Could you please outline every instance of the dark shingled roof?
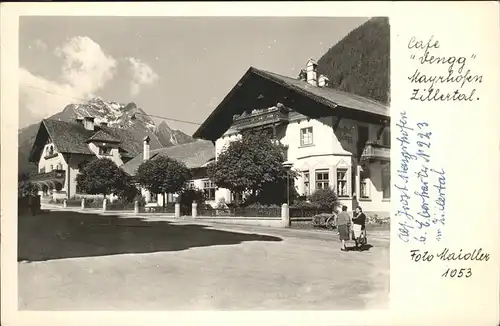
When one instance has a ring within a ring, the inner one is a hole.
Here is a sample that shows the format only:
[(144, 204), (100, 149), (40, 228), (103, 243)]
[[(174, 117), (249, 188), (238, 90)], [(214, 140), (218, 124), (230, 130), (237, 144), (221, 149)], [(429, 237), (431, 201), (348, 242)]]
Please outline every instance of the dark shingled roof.
[(87, 141), (95, 135), (97, 139), (106, 134), (109, 139), (113, 139), (120, 144), (122, 155), (129, 157), (134, 157), (140, 152), (142, 144), (135, 144), (137, 143), (132, 133), (123, 129), (99, 126), (95, 126), (95, 131), (85, 129), (82, 124), (50, 119), (45, 119), (41, 123), (29, 158), (33, 162), (38, 162), (46, 140), (46, 136), (51, 138), (57, 150), (62, 153), (67, 153), (89, 155), (94, 155), (87, 145)]
[[(215, 158), (215, 147), (211, 141), (198, 140), (189, 143), (167, 147), (150, 151), (150, 159), (160, 156), (168, 157), (185, 163), (187, 167), (191, 169), (195, 168), (199, 168)], [(135, 175), (137, 169), (143, 162), (143, 154), (141, 153), (125, 164), (121, 168), (130, 175)]]
[(358, 110), (378, 114), (382, 116), (389, 117), (389, 108), (382, 103), (371, 99), (354, 94), (341, 91), (328, 87), (320, 87), (314, 86), (304, 81), (284, 76), (274, 73), (254, 68), (256, 73), (282, 83), (286, 86), (292, 88), (297, 91), (301, 91), (326, 105), (333, 104)]
[(233, 122), (232, 116), (242, 114), (245, 110), (274, 105), (279, 102), (299, 113), (312, 118), (328, 116), (339, 116), (350, 119), (357, 119), (375, 123), (387, 123), (390, 119), (389, 107), (377, 101), (354, 94), (348, 93), (327, 87), (319, 87), (311, 85), (305, 81), (250, 67), (244, 75), (203, 123), (193, 135), (194, 138), (200, 138), (210, 140), (216, 140), (230, 128)]
[(101, 130), (99, 131), (87, 140), (87, 142), (98, 141), (103, 142), (116, 143), (120, 143), (120, 140), (112, 136)]

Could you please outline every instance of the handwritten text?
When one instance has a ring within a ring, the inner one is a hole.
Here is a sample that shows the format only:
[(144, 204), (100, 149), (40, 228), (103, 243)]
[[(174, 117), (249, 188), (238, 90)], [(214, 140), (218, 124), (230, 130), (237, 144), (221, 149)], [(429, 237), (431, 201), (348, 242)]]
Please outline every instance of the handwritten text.
[(442, 237), (442, 227), (445, 223), (446, 211), (446, 174), (443, 168), (434, 166), (431, 153), (432, 145), (432, 132), (428, 122), (423, 121), (413, 122), (406, 111), (401, 111), (396, 124), (399, 134), (396, 140), (400, 155), (399, 164), (396, 171), (396, 196), (399, 200), (397, 210), (395, 214), (397, 218), (399, 239), (405, 242), (414, 241), (425, 243), (431, 235), (436, 241), (440, 241)]
[(415, 85), (411, 92), (410, 99), (414, 101), (428, 102), (435, 101), (460, 101), (469, 102), (479, 100), (476, 86), (483, 82), (483, 75), (479, 74), (469, 67), (477, 57), (475, 54), (458, 56), (456, 55), (443, 55), (440, 42), (432, 36), (426, 40), (422, 40), (412, 37), (409, 41), (407, 46), (410, 51), (410, 59), (416, 61), (419, 66), (411, 74), (408, 78), (411, 83)]

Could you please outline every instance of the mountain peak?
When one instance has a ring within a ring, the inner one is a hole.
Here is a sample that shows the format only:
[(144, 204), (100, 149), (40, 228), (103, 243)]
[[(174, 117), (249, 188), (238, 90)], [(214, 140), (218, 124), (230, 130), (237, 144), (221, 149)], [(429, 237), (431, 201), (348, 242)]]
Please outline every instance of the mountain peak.
[[(103, 122), (107, 122), (109, 127), (122, 128), (126, 129), (131, 132), (135, 136), (130, 140), (137, 148), (142, 148), (142, 141), (145, 136), (150, 136), (152, 148), (168, 147), (193, 141), (192, 137), (178, 130), (173, 130), (163, 121), (157, 125), (145, 111), (138, 107), (136, 103), (132, 102), (125, 104), (114, 101), (106, 101), (99, 97), (95, 97), (85, 102), (79, 103), (70, 103), (64, 107), (62, 111), (50, 117), (50, 119), (73, 122), (76, 118), (90, 116), (95, 118), (94, 122), (98, 125)], [(36, 173), (36, 166), (28, 161), (29, 153), (35, 139), (38, 128), (38, 123), (29, 126), (19, 131), (19, 171)]]
[(164, 128), (171, 129), (165, 121), (161, 121), (159, 125), (158, 124), (158, 128)]

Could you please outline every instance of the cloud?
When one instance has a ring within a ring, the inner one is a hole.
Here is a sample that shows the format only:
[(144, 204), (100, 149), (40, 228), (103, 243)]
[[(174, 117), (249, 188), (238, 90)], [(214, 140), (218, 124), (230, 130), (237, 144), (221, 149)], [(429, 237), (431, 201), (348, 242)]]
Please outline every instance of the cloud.
[(147, 64), (136, 58), (132, 57), (127, 57), (126, 59), (130, 66), (132, 73), (133, 78), (130, 84), (130, 89), (132, 96), (136, 96), (140, 92), (142, 85), (150, 85), (155, 83), (159, 78), (158, 74)]
[(70, 39), (64, 44), (56, 49), (54, 54), (63, 60), (58, 80), (52, 80), (33, 74), (25, 68), (20, 67), (20, 93), (21, 107), (29, 110), (32, 116), (37, 118), (46, 117), (60, 111), (69, 103), (76, 103), (78, 99), (91, 97), (113, 79), (116, 71), (117, 61), (111, 56), (104, 53), (101, 46), (88, 37), (77, 36)]

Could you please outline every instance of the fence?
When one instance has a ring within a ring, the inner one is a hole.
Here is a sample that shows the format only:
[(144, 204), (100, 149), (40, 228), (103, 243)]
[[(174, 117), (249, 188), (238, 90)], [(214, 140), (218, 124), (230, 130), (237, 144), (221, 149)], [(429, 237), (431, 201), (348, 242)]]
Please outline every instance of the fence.
[[(159, 206), (152, 206), (146, 207), (143, 206), (139, 207), (139, 212), (142, 213), (163, 213), (174, 214), (175, 212), (175, 207), (171, 206), (165, 206), (167, 207)], [(181, 208), (181, 212), (182, 214), (182, 210)]]
[[(133, 211), (135, 207), (135, 203), (131, 202), (133, 203), (113, 202), (115, 203), (108, 203), (106, 207), (107, 210), (112, 211)], [(101, 206), (102, 208), (102, 204), (101, 202)]]
[(103, 209), (103, 201), (101, 200), (85, 200), (85, 204), (84, 202), (85, 208)]
[(289, 210), (290, 218), (307, 218), (312, 219), (313, 216), (326, 213), (327, 214), (331, 214), (332, 210), (331, 209), (321, 208), (304, 208), (290, 207)]
[(79, 200), (66, 200), (66, 206), (69, 207), (81, 207), (81, 200), (77, 199)]
[(223, 209), (213, 208), (206, 208), (198, 209), (197, 215), (202, 216), (207, 216), (214, 217), (218, 216), (225, 217), (281, 217), (281, 207), (261, 207), (257, 208), (249, 207), (243, 208), (227, 208)]

